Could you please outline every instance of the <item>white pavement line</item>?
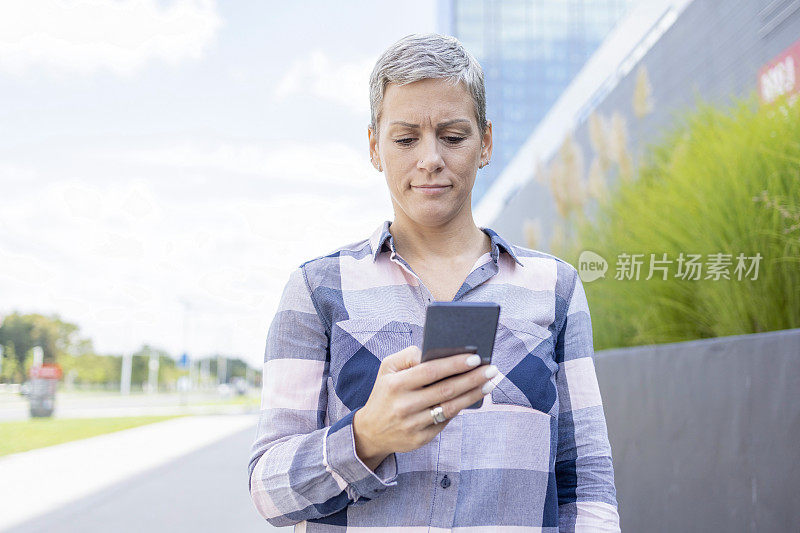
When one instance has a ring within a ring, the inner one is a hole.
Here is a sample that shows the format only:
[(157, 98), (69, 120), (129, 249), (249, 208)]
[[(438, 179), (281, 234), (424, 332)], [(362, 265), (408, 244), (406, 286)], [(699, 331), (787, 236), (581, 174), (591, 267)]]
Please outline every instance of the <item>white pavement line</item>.
[[(0, 457), (0, 500), (2, 507), (0, 514), (0, 530), (11, 527), (144, 471), (175, 459), (245, 428), (252, 427), (255, 439), (257, 415), (212, 415), (208, 416), (192, 416), (159, 422), (85, 439)], [(243, 456), (242, 465), (247, 461)]]

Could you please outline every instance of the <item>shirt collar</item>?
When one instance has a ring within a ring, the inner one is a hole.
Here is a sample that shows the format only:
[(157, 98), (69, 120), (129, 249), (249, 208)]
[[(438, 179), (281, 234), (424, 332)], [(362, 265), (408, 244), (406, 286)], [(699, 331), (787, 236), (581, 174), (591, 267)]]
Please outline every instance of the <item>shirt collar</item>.
[[(386, 220), (377, 228), (373, 232), (369, 240), (371, 247), (373, 262), (375, 261), (382, 250), (386, 241), (388, 240), (390, 251), (395, 252), (393, 237), (389, 231), (390, 221)], [(479, 228), (491, 237), (491, 257), (496, 264), (501, 249), (505, 250), (520, 266), (524, 266), (518, 258), (511, 245), (493, 230), (487, 227), (481, 227)]]

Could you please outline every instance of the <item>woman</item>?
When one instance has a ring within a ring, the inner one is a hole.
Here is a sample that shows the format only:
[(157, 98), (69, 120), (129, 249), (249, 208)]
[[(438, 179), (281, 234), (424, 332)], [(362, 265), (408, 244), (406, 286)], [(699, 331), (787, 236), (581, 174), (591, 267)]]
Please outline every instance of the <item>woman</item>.
[[(394, 221), (386, 221), (368, 238), (302, 264), (290, 276), (267, 336), (261, 415), (249, 465), (250, 495), (260, 514), (275, 526), (297, 524), (296, 531), (344, 531), (349, 527), (403, 531), (494, 530), (516, 525), (515, 531), (619, 531), (610, 447), (593, 362), (591, 323), (583, 286), (573, 267), (554, 256), (510, 244), (489, 228), (476, 227), (471, 214), (471, 192), (478, 169), (489, 163), (492, 151), (492, 125), (485, 117), (483, 74), (478, 63), (453, 36), (410, 35), (394, 44), (379, 58), (370, 79), (371, 123), (367, 131), (372, 164), (385, 175), (394, 208)], [(463, 354), (421, 363), (420, 347), (426, 306), (433, 300), (494, 301), (502, 306), (491, 365), (479, 365), (478, 355)], [(484, 397), (482, 408), (461, 410)], [(423, 386), (447, 378), (431, 388)]]

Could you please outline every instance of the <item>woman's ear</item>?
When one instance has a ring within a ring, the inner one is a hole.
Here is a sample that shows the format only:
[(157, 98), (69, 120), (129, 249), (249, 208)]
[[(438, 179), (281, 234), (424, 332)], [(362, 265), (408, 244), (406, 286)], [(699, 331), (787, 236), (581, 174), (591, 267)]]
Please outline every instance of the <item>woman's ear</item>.
[(378, 143), (378, 136), (371, 127), (368, 127), (368, 134), (369, 144), (370, 158), (373, 165), (377, 170), (382, 172), (382, 166), (380, 158), (379, 148)]
[(491, 121), (487, 119), (487, 124), (481, 139), (482, 143), (479, 167), (481, 168), (484, 166), (488, 165), (491, 159), (493, 143), (492, 142), (492, 125)]

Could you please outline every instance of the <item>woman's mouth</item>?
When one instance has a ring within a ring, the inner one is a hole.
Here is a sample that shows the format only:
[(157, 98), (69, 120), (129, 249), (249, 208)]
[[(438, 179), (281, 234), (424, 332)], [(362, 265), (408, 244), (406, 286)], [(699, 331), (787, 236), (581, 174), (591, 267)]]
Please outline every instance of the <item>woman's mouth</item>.
[(449, 189), (452, 185), (447, 185), (445, 186), (411, 186), (416, 190), (421, 193), (427, 195), (432, 195), (439, 194)]

